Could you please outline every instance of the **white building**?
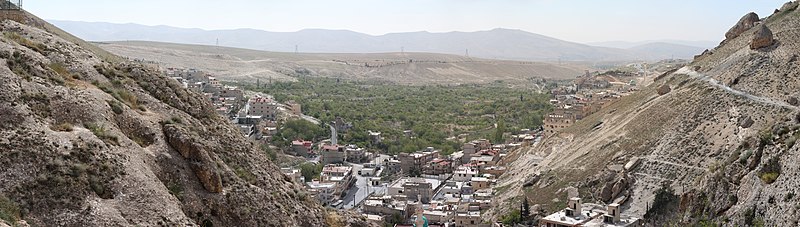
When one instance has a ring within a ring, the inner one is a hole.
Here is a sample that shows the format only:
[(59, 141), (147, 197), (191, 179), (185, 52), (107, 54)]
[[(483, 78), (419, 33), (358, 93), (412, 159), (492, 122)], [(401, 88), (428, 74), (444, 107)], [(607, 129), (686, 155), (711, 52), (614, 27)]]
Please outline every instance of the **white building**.
[(462, 182), (469, 182), (474, 177), (479, 176), (479, 170), (474, 168), (462, 166), (460, 166), (454, 171), (453, 180), (453, 181)]

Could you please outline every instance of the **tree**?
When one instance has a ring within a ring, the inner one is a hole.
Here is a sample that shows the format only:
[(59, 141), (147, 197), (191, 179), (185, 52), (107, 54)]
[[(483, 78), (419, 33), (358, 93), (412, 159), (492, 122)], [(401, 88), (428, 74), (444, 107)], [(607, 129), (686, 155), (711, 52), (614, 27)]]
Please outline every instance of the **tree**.
[(520, 210), (516, 209), (514, 209), (509, 213), (503, 216), (502, 221), (503, 224), (506, 225), (511, 226), (521, 222), (522, 220)]
[(321, 173), (322, 169), (322, 165), (316, 164), (309, 162), (307, 162), (300, 165), (301, 169), (301, 173), (304, 178), (306, 182), (308, 182), (317, 177)]
[(498, 118), (497, 123), (496, 132), (495, 130), (494, 141), (492, 141), (496, 144), (500, 144), (505, 142), (503, 139), (503, 135), (505, 131), (505, 123), (503, 119), (502, 118)]

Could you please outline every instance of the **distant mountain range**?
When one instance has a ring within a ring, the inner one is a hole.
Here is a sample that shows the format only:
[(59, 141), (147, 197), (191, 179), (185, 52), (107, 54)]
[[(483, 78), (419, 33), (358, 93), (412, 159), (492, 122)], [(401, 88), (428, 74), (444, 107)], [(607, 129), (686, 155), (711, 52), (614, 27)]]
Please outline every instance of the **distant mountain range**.
[(434, 33), (424, 32), (393, 33), (376, 36), (345, 30), (308, 29), (295, 32), (273, 32), (251, 29), (219, 30), (208, 30), (146, 25), (50, 20), (55, 25), (83, 39), (93, 41), (115, 41), (136, 40), (194, 44), (213, 45), (282, 52), (292, 52), (296, 51), (310, 53), (360, 53), (407, 52), (424, 52), (463, 55), (480, 58), (535, 61), (614, 61), (657, 60), (671, 58), (690, 58), (708, 48), (707, 42), (699, 45), (685, 45), (693, 43), (681, 42), (650, 42), (627, 46), (612, 42), (590, 45), (566, 41), (525, 31), (499, 28), (487, 31)]

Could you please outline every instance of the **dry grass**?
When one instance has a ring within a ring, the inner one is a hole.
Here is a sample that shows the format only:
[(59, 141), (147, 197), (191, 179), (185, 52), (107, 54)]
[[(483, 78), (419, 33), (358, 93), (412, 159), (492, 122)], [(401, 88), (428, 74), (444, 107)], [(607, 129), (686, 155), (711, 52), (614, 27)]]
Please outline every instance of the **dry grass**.
[(38, 43), (33, 42), (24, 37), (23, 37), (17, 33), (13, 32), (4, 32), (4, 37), (12, 40), (21, 45), (40, 53), (42, 53), (48, 48), (44, 44)]
[(69, 123), (65, 122), (60, 124), (54, 125), (51, 126), (51, 130), (55, 131), (64, 132), (69, 132), (73, 131), (73, 125)]

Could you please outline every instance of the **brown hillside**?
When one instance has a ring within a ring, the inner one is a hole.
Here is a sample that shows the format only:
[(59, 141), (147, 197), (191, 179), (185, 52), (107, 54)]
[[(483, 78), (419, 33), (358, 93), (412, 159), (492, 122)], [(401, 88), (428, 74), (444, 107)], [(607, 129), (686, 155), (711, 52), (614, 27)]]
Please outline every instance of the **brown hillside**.
[[(775, 43), (764, 48), (750, 49), (757, 27), (751, 28), (701, 56), (677, 72), (665, 75), (637, 94), (625, 97), (574, 125), (559, 135), (546, 138), (538, 146), (522, 149), (515, 155), (519, 157), (500, 181), (498, 188), (513, 193), (502, 193), (493, 217), (498, 217), (519, 202), (520, 195), (524, 195), (550, 212), (563, 208), (567, 186), (576, 187), (585, 201), (600, 203), (622, 202), (623, 213), (646, 218), (648, 225), (715, 223), (727, 226), (749, 226), (761, 224), (768, 226), (797, 226), (800, 216), (797, 196), (800, 149), (796, 142), (800, 137), (800, 111), (796, 101), (800, 94), (800, 71), (797, 56), (800, 51), (800, 12), (792, 9), (781, 11), (760, 21), (774, 34)], [(664, 184), (678, 196), (669, 204), (654, 204), (654, 194)], [(531, 187), (523, 187), (522, 182), (537, 178)]]
[(36, 226), (188, 226), (212, 224), (219, 226), (325, 226), (332, 219), (302, 187), (281, 173), (265, 153), (241, 136), (238, 130), (212, 110), (209, 103), (201, 96), (186, 90), (157, 70), (126, 62), (55, 28), (29, 14), (27, 22), (38, 28), (8, 20), (0, 22), (0, 59), (0, 148), (0, 225), (26, 223)]

